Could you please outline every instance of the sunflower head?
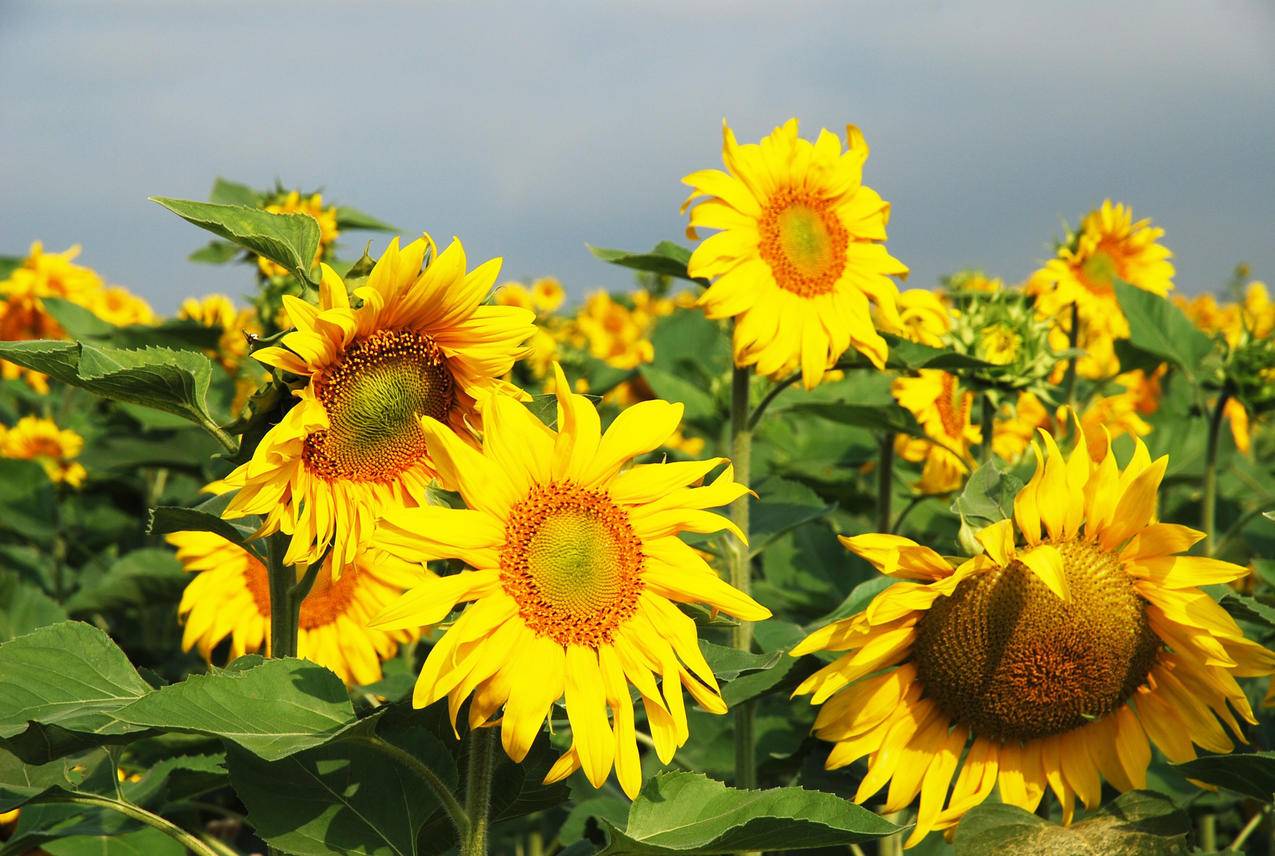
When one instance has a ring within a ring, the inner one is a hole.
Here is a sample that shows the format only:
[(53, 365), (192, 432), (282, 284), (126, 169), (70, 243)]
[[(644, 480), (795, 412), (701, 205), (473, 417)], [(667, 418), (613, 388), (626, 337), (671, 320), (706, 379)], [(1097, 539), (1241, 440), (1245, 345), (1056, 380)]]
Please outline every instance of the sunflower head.
[(1121, 791), (1144, 786), (1153, 743), (1174, 763), (1195, 757), (1196, 747), (1223, 753), (1244, 737), (1239, 721), (1255, 722), (1247, 697), (1234, 679), (1275, 672), (1275, 654), (1246, 639), (1235, 621), (1198, 587), (1238, 579), (1248, 570), (1226, 562), (1183, 555), (1203, 534), (1155, 519), (1156, 496), (1168, 459), (1152, 460), (1141, 442), (1124, 468), (1116, 462), (1104, 432), (1082, 433), (1077, 425), (1075, 448), (1065, 456), (1052, 436), (1041, 431), (1035, 475), (1014, 499), (1014, 515), (977, 532), (980, 554), (958, 562), (899, 535), (867, 534), (841, 540), (895, 581), (861, 612), (813, 633), (792, 653), (831, 650), (840, 656), (797, 687), (821, 706), (815, 734), (834, 743), (827, 765), (837, 768), (868, 756), (868, 769), (855, 798), (862, 803), (889, 783), (885, 811), (898, 811), (921, 796), (911, 846), (933, 829), (948, 828), (998, 788), (1001, 800), (1033, 812), (1047, 789), (1055, 794), (1069, 823), (1078, 800), (1091, 809), (1100, 802), (1102, 778)]
[(734, 354), (737, 366), (755, 365), (761, 374), (772, 375), (799, 365), (806, 388), (814, 387), (850, 346), (861, 352), (878, 367), (884, 366), (888, 348), (873, 324), (873, 305), (885, 329), (898, 330), (897, 288), (889, 277), (906, 275), (908, 269), (884, 250), (889, 205), (874, 191), (862, 184), (862, 170), (869, 149), (859, 129), (848, 126), (845, 148), (835, 134), (823, 129), (815, 142), (800, 138), (795, 118), (776, 129), (759, 144), (738, 144), (730, 127), (723, 123), (725, 170), (700, 170), (682, 179), (692, 190), (682, 209), (692, 209), (687, 234), (697, 240), (699, 228), (720, 230), (697, 246), (688, 265), (690, 275), (715, 281), (698, 301), (711, 318), (735, 317)]
[(959, 307), (950, 337), (953, 348), (988, 364), (965, 373), (977, 385), (1007, 391), (1029, 390), (1040, 396), (1046, 395), (1047, 382), (1059, 359), (1059, 355), (1050, 345), (1052, 322), (1039, 317), (1020, 291), (1004, 288), (985, 293), (958, 292), (955, 298)]
[[(656, 400), (640, 402), (623, 411), (603, 434), (594, 404), (574, 393), (556, 365), (557, 430), (547, 428), (531, 411), (508, 396), (495, 394), (484, 402), (485, 431), (481, 449), (472, 448), (435, 419), (423, 418), (426, 442), (442, 476), (456, 484), (467, 508), (420, 507), (389, 512), (379, 524), (376, 546), (408, 560), (461, 559), (470, 569), (422, 583), (384, 611), (374, 625), (386, 629), (416, 627), (442, 621), (458, 603), (469, 603), (428, 655), (415, 688), (414, 704), (422, 707), (446, 696), (453, 721), (468, 698), (470, 727), (483, 727), (503, 710), (500, 727), (507, 754), (521, 761), (557, 699), (564, 698), (573, 743), (547, 777), (553, 782), (580, 768), (598, 788), (615, 768), (622, 790), (635, 797), (641, 780), (630, 686), (638, 690), (658, 756), (666, 763), (688, 736), (683, 689), (712, 714), (726, 711), (715, 679), (700, 651), (694, 622), (675, 604), (701, 603), (748, 621), (768, 617), (769, 611), (721, 580), (700, 554), (676, 536), (683, 532), (711, 533), (735, 528), (726, 518), (707, 510), (728, 504), (745, 493), (722, 460), (631, 464), (668, 441), (679, 423), (683, 406)], [(702, 480), (715, 469), (721, 472), (710, 484)]]
[(37, 461), (54, 484), (64, 484), (74, 488), (81, 487), (87, 475), (85, 468), (75, 460), (83, 448), (84, 441), (82, 436), (73, 430), (61, 428), (50, 419), (34, 416), (23, 417), (12, 427), (0, 426), (0, 457)]
[(499, 380), (526, 351), (522, 344), (534, 332), (532, 312), (522, 308), (483, 304), (498, 271), (499, 259), (467, 272), (464, 252), (458, 240), (435, 257), (433, 241), (426, 236), (401, 248), (395, 238), (352, 296), (342, 278), (325, 264), (317, 307), (287, 295), (282, 299), (296, 328), (275, 345), (252, 354), (259, 361), (296, 377), (296, 404), (263, 439), (252, 460), (228, 476), (227, 482), (240, 490), (224, 512), (229, 516), (265, 514), (265, 532), (281, 530), (293, 536), (284, 560), (290, 564), (315, 562), (332, 542), (339, 569), (353, 560), (382, 509), (425, 502), (426, 488), (437, 473), (430, 458), (420, 419), (429, 416), (474, 444), (483, 419), (476, 401), (496, 389), (518, 392)]

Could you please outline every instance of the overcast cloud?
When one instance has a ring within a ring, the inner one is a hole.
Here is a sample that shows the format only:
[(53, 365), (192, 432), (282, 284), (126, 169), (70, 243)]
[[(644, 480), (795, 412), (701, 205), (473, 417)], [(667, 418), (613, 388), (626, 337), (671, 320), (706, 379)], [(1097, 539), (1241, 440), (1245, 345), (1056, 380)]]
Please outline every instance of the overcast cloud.
[(189, 265), (184, 256), (204, 240), (199, 232), (146, 200), (149, 194), (203, 198), (217, 174), (258, 185), (322, 186), (328, 198), (360, 207), (407, 230), (461, 235), (475, 260), (501, 254), (506, 278), (556, 273), (573, 292), (628, 283), (628, 274), (592, 260), (584, 243), (640, 249), (682, 233), (680, 176), (720, 162), (720, 121), (725, 115), (745, 140), (796, 114), (808, 133), (858, 123), (873, 147), (866, 180), (894, 204), (889, 246), (922, 286), (953, 269), (976, 265), (1015, 281), (1031, 271), (1062, 226), (1110, 195), (1164, 226), (1186, 292), (1215, 287), (1241, 259), (1275, 280), (1275, 13), (1267, 2), (856, 3), (802, 2), (323, 3), (319, 2), (46, 2), (3, 0), (0, 9), (0, 254), (20, 254), (34, 238), (53, 248), (82, 242), (84, 261), (171, 311), (183, 295), (249, 288), (250, 270)]

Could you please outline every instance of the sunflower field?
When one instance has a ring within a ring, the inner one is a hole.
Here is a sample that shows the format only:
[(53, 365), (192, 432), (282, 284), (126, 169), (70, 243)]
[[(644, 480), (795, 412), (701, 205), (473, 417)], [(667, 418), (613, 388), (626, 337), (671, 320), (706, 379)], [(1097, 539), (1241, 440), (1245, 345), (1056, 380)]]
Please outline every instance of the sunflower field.
[(314, 192), (217, 180), (207, 201), (154, 197), (156, 217), (176, 215), (209, 234), (190, 261), (223, 266), (227, 293), (188, 298), (171, 318), (88, 267), (93, 248), (0, 247), (0, 452), (0, 856), (319, 854), (622, 856), (735, 853), (1098, 854), (1275, 853), (1275, 429), (1275, 303), (1243, 265), (1215, 289), (1178, 282), (1163, 231), (1119, 202), (1096, 200), (1027, 280), (1014, 285), (975, 269), (905, 288), (908, 266), (887, 247), (888, 189), (872, 185), (867, 141), (858, 128), (803, 137), (794, 119), (753, 143), (723, 127), (722, 163), (686, 174), (685, 233), (646, 251), (591, 248), (599, 262), (630, 269), (633, 288), (571, 300), (559, 280), (504, 281), (497, 260), (469, 259), (461, 241), (399, 228)]

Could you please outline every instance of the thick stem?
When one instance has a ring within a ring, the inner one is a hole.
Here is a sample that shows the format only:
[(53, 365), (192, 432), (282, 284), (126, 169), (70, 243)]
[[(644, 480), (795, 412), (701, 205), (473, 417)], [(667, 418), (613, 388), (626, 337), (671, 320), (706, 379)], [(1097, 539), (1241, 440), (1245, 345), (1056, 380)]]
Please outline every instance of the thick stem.
[[(732, 460), (736, 481), (748, 487), (750, 479), (752, 425), (749, 406), (750, 374), (748, 369), (735, 366), (732, 377), (731, 420)], [(755, 748), (755, 711), (753, 702), (749, 701), (737, 705), (734, 710), (734, 723), (736, 756), (735, 783), (738, 788), (754, 788), (757, 782)], [(751, 591), (751, 562), (747, 542), (735, 543), (731, 556), (730, 581), (735, 588), (746, 594)], [(746, 493), (732, 503), (729, 510), (730, 518), (747, 540), (749, 533), (749, 512), (750, 494)], [(733, 642), (736, 649), (751, 651), (753, 630), (751, 622), (740, 620), (733, 630)]]
[(461, 842), (460, 856), (488, 856), (488, 833), (490, 821), (490, 807), (493, 773), (495, 765), (498, 733), (494, 727), (478, 728), (471, 732), (471, 746), (466, 767), (465, 798), (464, 812), (468, 819), (469, 828), (467, 838)]
[(882, 437), (879, 453), (878, 484), (877, 532), (889, 534), (892, 530), (891, 526), (895, 448), (896, 433), (887, 431)]
[(1217, 815), (1213, 813), (1207, 813), (1200, 816), (1199, 821), (1199, 845), (1202, 851), (1209, 853), (1217, 852)]
[(131, 803), (103, 796), (84, 794), (74, 794), (54, 791), (46, 794), (33, 801), (41, 803), (59, 803), (84, 806), (114, 811), (162, 832), (175, 840), (198, 856), (220, 856), (217, 851), (207, 845), (196, 836), (165, 819)]
[[(1069, 359), (1064, 380), (1065, 397), (1069, 409), (1075, 410), (1075, 390), (1077, 377), (1078, 357), (1074, 353)], [(1074, 352), (1078, 348), (1079, 336), (1079, 317), (1078, 304), (1073, 302), (1070, 309), (1069, 349)]]
[(1203, 491), (1201, 515), (1201, 529), (1205, 532), (1204, 553), (1207, 557), (1214, 555), (1216, 544), (1215, 531), (1216, 525), (1217, 457), (1221, 425), (1225, 406), (1230, 397), (1229, 389), (1223, 389), (1219, 395), (1209, 422), (1203, 478)]
[(297, 582), (295, 568), (282, 562), (286, 547), (286, 537), (280, 532), (269, 536), (267, 542), (267, 566), (270, 603), (270, 656), (277, 658), (295, 657), (297, 653), (297, 638), (299, 619), (299, 599), (294, 599), (292, 592)]
[(981, 463), (985, 464), (992, 460), (994, 443), (995, 415), (995, 407), (989, 393), (984, 392), (982, 396), (981, 425), (981, 441), (980, 455)]

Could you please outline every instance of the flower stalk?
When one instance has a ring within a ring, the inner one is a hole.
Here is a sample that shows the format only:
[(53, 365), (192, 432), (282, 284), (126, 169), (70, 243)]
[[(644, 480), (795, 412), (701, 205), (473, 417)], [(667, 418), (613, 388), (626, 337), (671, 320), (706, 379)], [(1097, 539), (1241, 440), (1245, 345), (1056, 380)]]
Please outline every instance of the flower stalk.
[[(748, 369), (735, 366), (732, 373), (731, 424), (732, 458), (736, 482), (748, 487), (750, 480), (752, 423), (750, 419), (750, 373)], [(753, 702), (747, 701), (736, 706), (734, 711), (736, 787), (755, 788), (757, 781), (755, 747), (755, 710)], [(747, 595), (751, 590), (751, 562), (747, 540), (736, 543), (731, 555), (730, 581), (735, 588)], [(749, 534), (750, 494), (746, 493), (730, 504), (729, 517), (746, 539)], [(752, 645), (753, 631), (751, 622), (740, 620), (733, 629), (733, 644), (738, 650), (749, 651)]]
[(488, 834), (490, 822), (490, 804), (498, 734), (495, 728), (485, 727), (471, 731), (471, 746), (466, 767), (465, 800), (464, 812), (468, 822), (468, 828), (461, 843), (460, 856), (488, 856)]
[(1202, 490), (1201, 529), (1205, 532), (1204, 551), (1205, 556), (1214, 556), (1217, 547), (1216, 531), (1217, 459), (1221, 425), (1225, 407), (1231, 396), (1230, 389), (1224, 388), (1219, 394), (1210, 418), (1206, 443), (1206, 454), (1204, 466)]

